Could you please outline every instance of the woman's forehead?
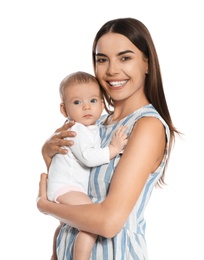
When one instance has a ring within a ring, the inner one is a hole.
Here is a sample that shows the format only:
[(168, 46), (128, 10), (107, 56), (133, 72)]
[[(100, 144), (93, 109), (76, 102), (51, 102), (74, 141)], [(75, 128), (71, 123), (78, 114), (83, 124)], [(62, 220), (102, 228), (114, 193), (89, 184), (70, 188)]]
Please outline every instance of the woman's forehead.
[(110, 33), (105, 34), (101, 37), (99, 39), (96, 45), (95, 54), (98, 55), (103, 54), (107, 55), (110, 53), (115, 53), (115, 55), (118, 55), (123, 52), (130, 51), (135, 52), (137, 48), (127, 37), (121, 34), (115, 33), (110, 32)]

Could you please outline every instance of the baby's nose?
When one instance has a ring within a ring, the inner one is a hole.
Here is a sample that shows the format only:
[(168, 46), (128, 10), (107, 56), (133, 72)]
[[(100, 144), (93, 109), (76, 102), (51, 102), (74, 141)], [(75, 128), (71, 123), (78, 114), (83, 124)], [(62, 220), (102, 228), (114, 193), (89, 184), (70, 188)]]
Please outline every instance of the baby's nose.
[(83, 110), (89, 110), (91, 108), (89, 104), (85, 104), (83, 108), (85, 109)]

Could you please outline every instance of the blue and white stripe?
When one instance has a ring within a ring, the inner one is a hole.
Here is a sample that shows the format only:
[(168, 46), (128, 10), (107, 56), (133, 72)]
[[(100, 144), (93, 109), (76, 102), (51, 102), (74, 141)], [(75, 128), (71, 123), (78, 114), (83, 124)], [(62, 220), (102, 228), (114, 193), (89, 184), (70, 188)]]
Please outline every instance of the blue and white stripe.
[[(144, 217), (144, 212), (147, 205), (153, 189), (163, 172), (168, 155), (168, 148), (170, 136), (169, 129), (167, 125), (152, 105), (149, 104), (136, 111), (116, 124), (105, 126), (103, 125), (106, 115), (102, 116), (100, 122), (100, 132), (102, 140), (102, 146), (104, 147), (110, 143), (113, 132), (121, 125), (128, 125), (130, 133), (136, 121), (142, 117), (150, 116), (158, 118), (163, 124), (166, 130), (167, 144), (167, 148), (164, 156), (162, 162), (155, 172), (150, 175), (140, 196), (131, 213), (128, 218), (126, 223), (120, 233), (118, 233), (114, 238), (109, 239), (99, 236), (92, 251), (90, 260), (148, 260), (147, 248), (145, 238), (145, 231), (146, 223)], [(92, 168), (89, 183), (89, 195), (94, 203), (98, 203), (104, 200), (108, 192), (109, 186), (114, 170), (118, 163), (121, 155), (118, 155), (108, 164)], [(58, 247), (58, 260), (71, 260), (74, 241), (77, 233), (77, 230), (64, 224), (58, 237), (57, 245)]]

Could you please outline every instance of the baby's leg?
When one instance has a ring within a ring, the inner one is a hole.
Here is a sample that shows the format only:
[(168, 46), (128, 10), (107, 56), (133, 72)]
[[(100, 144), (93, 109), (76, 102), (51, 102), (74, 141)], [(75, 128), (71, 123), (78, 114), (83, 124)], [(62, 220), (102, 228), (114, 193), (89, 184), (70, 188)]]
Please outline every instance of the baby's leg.
[(79, 191), (70, 191), (66, 193), (62, 195), (61, 195), (57, 198), (57, 202), (64, 204), (73, 205), (90, 204), (92, 203), (91, 199), (84, 193)]
[(97, 235), (89, 233), (82, 231), (80, 231), (77, 236), (75, 242), (74, 246), (74, 250), (73, 259), (76, 260), (88, 260), (90, 259), (90, 255), (95, 243), (96, 239), (97, 239)]
[[(92, 249), (97, 238), (97, 235), (90, 233), (82, 231), (79, 231), (75, 241), (74, 248), (73, 259), (76, 260), (89, 260)], [(76, 191), (71, 191), (67, 193), (58, 197), (57, 201), (61, 203), (73, 205), (87, 204), (91, 204), (92, 202), (88, 196), (85, 193)]]

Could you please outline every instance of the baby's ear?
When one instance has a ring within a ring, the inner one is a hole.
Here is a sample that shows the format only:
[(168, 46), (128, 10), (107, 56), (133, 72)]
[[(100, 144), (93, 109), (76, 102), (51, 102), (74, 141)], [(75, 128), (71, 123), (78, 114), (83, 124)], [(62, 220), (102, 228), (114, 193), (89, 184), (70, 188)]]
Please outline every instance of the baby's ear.
[(65, 107), (65, 103), (61, 102), (63, 103), (60, 103), (60, 112), (66, 117), (68, 117), (67, 112)]

